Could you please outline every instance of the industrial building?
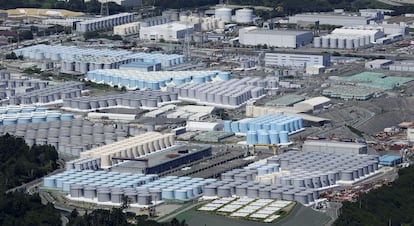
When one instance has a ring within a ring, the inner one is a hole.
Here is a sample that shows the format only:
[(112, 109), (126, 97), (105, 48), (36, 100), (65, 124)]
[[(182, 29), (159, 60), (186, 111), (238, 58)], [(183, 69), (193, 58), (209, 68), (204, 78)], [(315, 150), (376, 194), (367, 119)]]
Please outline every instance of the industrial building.
[(180, 85), (166, 88), (169, 91), (178, 93), (179, 99), (189, 101), (193, 101), (202, 104), (221, 107), (226, 108), (235, 108), (240, 106), (244, 104), (251, 99), (257, 99), (262, 97), (265, 93), (265, 88), (252, 85), (248, 85), (248, 81), (252, 78), (247, 77), (242, 79), (232, 79), (225, 81), (221, 81), (210, 83), (188, 83)]
[(114, 26), (113, 31), (114, 35), (126, 36), (129, 35), (138, 34), (140, 30), (140, 22), (132, 22), (134, 23), (129, 23), (116, 26)]
[(365, 68), (368, 69), (388, 69), (389, 65), (390, 65), (394, 62), (392, 60), (380, 59), (375, 59), (377, 60), (370, 61), (365, 63)]
[(190, 24), (177, 22), (170, 22), (172, 23), (168, 23), (160, 25), (145, 27), (141, 27), (140, 31), (139, 32), (139, 38), (143, 40), (155, 40), (160, 41), (158, 40), (173, 41), (179, 41), (183, 40), (194, 32), (194, 24)]
[(265, 106), (271, 107), (273, 106), (280, 107), (284, 107), (293, 106), (294, 104), (302, 101), (305, 100), (305, 97), (300, 95), (290, 95), (288, 94), (271, 101), (265, 103)]
[(297, 117), (282, 115), (265, 115), (260, 117), (254, 118), (248, 118), (238, 121), (224, 121), (224, 132), (232, 132), (238, 134), (245, 134), (247, 137), (247, 144), (251, 145), (254, 144), (278, 144), (280, 143), (285, 144), (289, 143), (288, 134), (296, 133), (303, 130), (303, 121), (301, 118)]
[(116, 164), (124, 161), (124, 159), (131, 158), (135, 158), (170, 147), (174, 144), (174, 134), (162, 134), (155, 132), (148, 132), (134, 137), (131, 137), (117, 142), (80, 153), (80, 157), (97, 157), (101, 159), (101, 168), (106, 169), (111, 168), (113, 164)]
[(171, 147), (167, 148), (160, 152), (155, 152), (144, 156), (146, 157), (139, 158), (122, 163), (116, 166), (117, 171), (125, 169), (125, 170), (148, 174), (159, 174), (168, 170), (173, 169), (185, 164), (199, 160), (203, 158), (211, 156), (211, 146), (207, 145), (178, 145)]
[[(342, 82), (352, 82), (359, 86), (376, 88), (378, 89), (389, 90), (414, 80), (414, 78), (409, 77), (387, 76), (381, 73), (369, 72), (364, 72), (348, 77), (339, 77), (335, 78), (339, 83)], [(392, 66), (391, 64), (390, 67)]]
[(63, 101), (63, 108), (68, 110), (77, 111), (92, 111), (118, 107), (133, 108), (155, 108), (162, 104), (165, 104), (169, 102), (174, 102), (178, 100), (178, 95), (175, 93), (155, 91), (134, 91), (126, 93), (112, 95), (108, 95), (93, 97), (88, 96), (86, 97), (81, 97), (65, 98)]
[(248, 28), (243, 28), (239, 30), (239, 40), (240, 44), (245, 45), (250, 45), (254, 46), (259, 45), (266, 45), (269, 47), (294, 48), (298, 48), (298, 47), (306, 45), (312, 42), (313, 34), (309, 31), (304, 31), (282, 30), (267, 30), (256, 27), (246, 27)]
[(331, 100), (329, 98), (323, 97), (314, 97), (295, 104), (294, 103), (294, 108), (299, 110), (303, 112), (311, 112), (323, 109), (323, 107), (329, 104), (330, 104)]
[[(120, 87), (124, 86), (128, 89), (143, 89), (158, 90), (163, 87), (171, 85), (179, 85), (193, 81), (197, 84), (204, 83), (216, 78), (225, 78), (230, 77), (230, 73), (212, 71), (166, 71), (144, 72), (131, 70), (109, 69), (104, 69), (102, 70), (98, 70), (87, 72), (86, 80), (101, 84), (106, 84), (112, 86), (116, 86)], [(223, 73), (227, 76), (222, 75)], [(168, 90), (173, 92), (173, 90)]]
[(42, 24), (49, 25), (59, 25), (65, 27), (70, 27), (72, 28), (76, 26), (76, 23), (82, 21), (86, 19), (81, 17), (80, 17), (78, 18), (72, 18), (56, 19), (58, 18), (48, 19), (42, 20)]
[(347, 100), (368, 100), (368, 99), (382, 96), (384, 92), (384, 89), (372, 87), (363, 86), (345, 85), (331, 85), (331, 86), (323, 90), (322, 93), (325, 96), (333, 98), (337, 98)]
[(331, 34), (320, 37), (315, 37), (313, 41), (314, 48), (320, 48), (343, 49), (352, 49), (363, 48), (372, 44), (376, 42), (380, 38), (384, 37), (384, 33), (382, 28), (377, 26), (363, 26), (350, 26), (339, 28), (334, 29)]
[[(206, 186), (204, 190), (204, 196), (209, 197), (246, 197), (256, 199), (273, 199), (293, 201), (297, 201), (305, 205), (314, 205), (320, 197), (321, 192), (343, 185), (351, 185), (359, 181), (373, 176), (378, 174), (378, 156), (368, 155), (345, 154), (331, 153), (309, 152), (289, 151), (267, 159), (267, 161), (259, 161), (251, 164), (241, 169), (235, 169), (222, 174), (221, 180)], [(230, 212), (235, 211), (237, 208), (228, 211)]]
[(221, 122), (211, 122), (193, 121), (187, 121), (186, 130), (187, 131), (222, 131), (223, 129), (223, 123)]
[(403, 22), (397, 23), (389, 23), (386, 21), (384, 21), (378, 26), (382, 27), (384, 34), (388, 35), (399, 34), (403, 35), (404, 36), (408, 34), (409, 32), (409, 28), (407, 24)]
[(117, 14), (104, 17), (87, 20), (83, 21), (77, 22), (75, 28), (76, 32), (83, 33), (93, 31), (98, 31), (102, 30), (111, 29), (115, 26), (119, 25), (124, 24), (130, 23), (134, 21), (134, 14), (130, 13), (119, 13), (121, 14)]
[(297, 14), (289, 17), (289, 23), (300, 24), (315, 24), (317, 21), (320, 24), (325, 24), (343, 26), (349, 26), (366, 25), (370, 23), (370, 21), (374, 21), (378, 19), (376, 16), (368, 15), (369, 16), (353, 15), (349, 14), (345, 15), (341, 13), (304, 13), (302, 14)]
[(265, 53), (265, 58), (264, 58), (266, 67), (267, 66), (286, 67), (303, 67), (305, 68), (310, 66), (321, 65), (326, 67), (330, 65), (330, 54), (326, 53), (322, 54), (301, 54), (279, 53)]
[(389, 70), (392, 71), (406, 71), (404, 72), (414, 71), (414, 61), (409, 60), (405, 60), (403, 61), (395, 61), (393, 64), (389, 65)]
[(347, 142), (330, 141), (314, 140), (306, 140), (302, 146), (302, 151), (309, 152), (321, 152), (326, 153), (347, 154), (367, 154), (367, 146), (366, 144)]
[(116, 172), (85, 170), (68, 170), (63, 172), (43, 179), (43, 188), (57, 190), (69, 194), (69, 198), (75, 200), (80, 200), (93, 203), (111, 205), (118, 205), (122, 203), (122, 197), (125, 196), (129, 197), (131, 207), (149, 207), (163, 200), (169, 200), (188, 201), (200, 197), (203, 193), (203, 188), (216, 181), (216, 179), (209, 179), (171, 176), (160, 178), (156, 175), (152, 174), (122, 173)]
[(389, 166), (394, 166), (398, 164), (402, 163), (402, 156), (396, 155), (384, 155), (379, 157), (379, 163), (380, 165)]

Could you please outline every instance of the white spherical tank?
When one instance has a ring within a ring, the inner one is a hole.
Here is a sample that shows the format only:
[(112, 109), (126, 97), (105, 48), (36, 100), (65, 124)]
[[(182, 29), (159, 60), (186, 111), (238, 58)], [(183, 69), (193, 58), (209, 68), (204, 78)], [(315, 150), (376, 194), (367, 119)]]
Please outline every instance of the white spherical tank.
[(251, 23), (253, 19), (253, 10), (251, 9), (239, 9), (241, 10), (236, 10), (235, 18), (237, 23)]
[(228, 8), (219, 8), (215, 10), (215, 16), (216, 18), (220, 18), (223, 22), (231, 22), (232, 10)]

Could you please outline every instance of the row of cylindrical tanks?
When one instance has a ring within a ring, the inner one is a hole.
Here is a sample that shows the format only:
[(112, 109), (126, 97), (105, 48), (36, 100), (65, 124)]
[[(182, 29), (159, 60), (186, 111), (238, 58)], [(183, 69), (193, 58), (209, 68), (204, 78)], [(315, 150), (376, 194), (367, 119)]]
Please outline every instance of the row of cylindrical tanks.
[(47, 177), (43, 179), (43, 184), (44, 188), (57, 189), (61, 191), (70, 193), (70, 198), (83, 198), (91, 201), (106, 202), (117, 204), (123, 202), (118, 198), (123, 195), (128, 196), (131, 200), (131, 204), (149, 205), (149, 201), (144, 204), (143, 200), (139, 201), (141, 196), (150, 197), (151, 201), (170, 200), (179, 200), (184, 201), (196, 198), (203, 194), (204, 188), (210, 184), (216, 182), (216, 179), (210, 179), (170, 176), (160, 178), (156, 175), (148, 174), (149, 175), (101, 171), (83, 170), (79, 171), (73, 170), (69, 170), (62, 173)]
[(276, 132), (286, 131), (290, 133), (296, 132), (303, 129), (303, 119), (298, 117), (279, 114), (274, 114), (270, 115), (266, 115), (254, 118), (247, 118), (242, 120), (236, 121), (228, 121), (228, 120), (224, 122), (224, 131), (228, 132), (241, 133), (246, 133), (249, 131), (256, 131), (260, 130), (269, 131), (278, 131)]
[(84, 110), (88, 110), (105, 109), (109, 107), (113, 107), (118, 106), (138, 108), (143, 107), (152, 107), (150, 108), (158, 107), (159, 104), (178, 100), (178, 94), (170, 92), (152, 91), (133, 91), (122, 94), (113, 95), (94, 97), (84, 97), (65, 99), (63, 101), (63, 107), (67, 108)]
[(240, 80), (232, 79), (224, 82), (208, 83), (204, 83), (200, 84), (190, 83), (185, 84), (174, 87), (168, 87), (167, 89), (173, 92), (177, 92), (180, 98), (187, 99), (197, 100), (198, 102), (214, 104), (223, 105), (233, 106), (237, 106), (246, 103), (248, 100), (262, 97), (265, 93), (264, 88), (255, 86), (251, 86), (243, 84), (240, 84)]
[(314, 47), (317, 48), (322, 48), (343, 49), (351, 49), (362, 48), (371, 44), (371, 37), (368, 35), (362, 35), (360, 36), (339, 37), (333, 36), (329, 36), (315, 37), (313, 43)]
[(9, 99), (9, 104), (14, 105), (24, 104), (28, 104), (43, 103), (43, 104), (52, 102), (57, 101), (68, 98), (80, 97), (82, 89), (84, 88), (84, 84), (79, 82), (67, 82), (52, 86), (50, 86), (21, 95), (17, 96), (13, 96), (13, 97)]
[(166, 71), (160, 71), (144, 72), (125, 69), (105, 69), (103, 70), (99, 70), (91, 71), (87, 73), (86, 79), (93, 82), (107, 84), (113, 86), (123, 86), (129, 89), (143, 89), (158, 90), (162, 87), (164, 87), (168, 84), (173, 83), (176, 85), (192, 82), (197, 83), (203, 83), (211, 81), (216, 78), (225, 79), (230, 78), (230, 73), (226, 73), (213, 71), (172, 71), (174, 72)]
[(222, 174), (221, 177), (222, 180), (205, 187), (204, 196), (230, 197), (234, 195), (241, 197), (246, 196), (250, 198), (276, 199), (295, 200), (304, 204), (308, 204), (314, 202), (319, 196), (319, 192), (336, 186), (338, 182), (349, 182), (358, 180), (374, 174), (378, 169), (378, 156), (373, 155), (335, 154), (330, 154), (315, 152), (308, 152), (308, 153), (293, 151), (289, 151), (270, 158), (266, 162), (260, 161), (249, 165), (241, 169), (235, 169)]
[[(68, 62), (71, 64), (66, 64), (62, 63), (61, 68), (62, 70), (73, 71), (80, 71), (83, 66), (75, 64), (72, 64), (74, 58), (84, 58), (89, 60), (82, 63), (93, 63), (88, 66), (96, 69), (103, 68), (108, 68), (109, 65), (106, 59), (115, 58), (119, 59), (136, 61), (138, 60), (146, 62), (157, 62), (161, 63), (162, 67), (168, 67), (184, 63), (184, 56), (176, 54), (147, 53), (139, 52), (132, 52), (124, 50), (95, 49), (91, 48), (82, 48), (75, 46), (63, 46), (59, 45), (55, 46), (41, 44), (14, 50), (13, 52), (18, 56), (22, 56), (30, 59), (40, 61), (48, 60), (55, 61)], [(111, 68), (115, 67), (112, 63)], [(121, 60), (117, 61), (121, 63)], [(75, 62), (80, 62), (79, 60)], [(101, 59), (101, 63), (99, 59)]]
[(79, 32), (85, 32), (103, 30), (114, 27), (115, 26), (124, 24), (129, 23), (134, 21), (134, 15), (130, 13), (119, 13), (121, 14), (116, 14), (104, 17), (93, 19), (81, 21), (76, 23), (76, 31)]
[(59, 111), (47, 111), (45, 112), (34, 112), (28, 113), (6, 114), (1, 114), (0, 117), (0, 125), (6, 125), (21, 124), (34, 122), (35, 123), (42, 122), (63, 121), (75, 119), (73, 114), (63, 114)]
[(104, 69), (118, 69), (120, 65), (130, 63), (136, 61), (125, 57), (113, 57), (109, 58), (108, 56), (103, 57), (97, 56), (80, 56), (72, 59), (66, 59), (61, 61), (61, 70), (67, 72), (74, 72), (86, 73), (89, 71)]
[(54, 146), (60, 153), (78, 156), (81, 152), (112, 143), (126, 138), (128, 134), (126, 130), (121, 128), (115, 128), (109, 125), (105, 125), (98, 123), (95, 124), (86, 120), (74, 119), (76, 120), (60, 121), (56, 121), (33, 123), (2, 125), (0, 127), (0, 134), (10, 133), (9, 134), (24, 138), (26, 143), (30, 146), (35, 144), (44, 145), (48, 144)]
[(65, 163), (65, 166), (66, 170), (96, 170), (100, 169), (100, 158), (99, 158), (85, 157), (87, 158), (82, 158), (69, 161)]

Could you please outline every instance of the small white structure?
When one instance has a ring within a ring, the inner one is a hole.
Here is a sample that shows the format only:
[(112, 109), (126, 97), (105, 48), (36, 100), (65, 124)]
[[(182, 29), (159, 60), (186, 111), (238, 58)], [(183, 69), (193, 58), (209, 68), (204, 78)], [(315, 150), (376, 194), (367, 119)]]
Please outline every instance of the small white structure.
[(317, 65), (325, 66), (329, 66), (330, 64), (330, 55), (325, 53), (326, 54), (297, 54), (277, 53), (265, 53), (265, 65), (268, 66), (276, 66), (299, 67), (307, 67)]
[(140, 22), (132, 22), (134, 23), (130, 23), (117, 26), (114, 27), (114, 35), (118, 35), (123, 36), (127, 35), (138, 34), (140, 29)]
[[(97, 0), (101, 3), (113, 2), (119, 5), (124, 6), (137, 6), (142, 5), (142, 0)], [(92, 0), (83, 0), (86, 2), (90, 2)]]
[(413, 142), (414, 142), (414, 127), (409, 127), (411, 128), (407, 128), (407, 137), (408, 141)]
[(192, 121), (188, 121), (187, 123), (186, 130), (189, 131), (222, 131), (224, 126), (223, 127), (223, 123), (213, 122), (206, 122)]
[(307, 152), (321, 152), (326, 153), (347, 154), (367, 154), (367, 147), (365, 144), (349, 142), (326, 141), (316, 141), (310, 140), (312, 141), (305, 141), (302, 147), (302, 151)]
[(375, 59), (377, 60), (370, 61), (365, 63), (365, 68), (368, 69), (387, 69), (390, 64), (392, 64), (393, 61), (384, 59)]
[(298, 103), (294, 104), (294, 108), (300, 110), (304, 112), (309, 112), (317, 110), (322, 109), (324, 106), (329, 104), (331, 100), (328, 98), (324, 97), (320, 96), (322, 97), (315, 97)]
[(141, 27), (139, 37), (143, 40), (160, 40), (162, 39), (168, 41), (178, 41), (183, 40), (186, 36), (187, 35), (191, 35), (194, 31), (194, 24), (183, 23), (175, 22), (171, 22), (173, 23), (169, 23), (155, 26), (147, 27)]
[(314, 66), (310, 66), (306, 67), (306, 74), (313, 75), (317, 75), (323, 73), (325, 69), (325, 66), (321, 65), (312, 65)]

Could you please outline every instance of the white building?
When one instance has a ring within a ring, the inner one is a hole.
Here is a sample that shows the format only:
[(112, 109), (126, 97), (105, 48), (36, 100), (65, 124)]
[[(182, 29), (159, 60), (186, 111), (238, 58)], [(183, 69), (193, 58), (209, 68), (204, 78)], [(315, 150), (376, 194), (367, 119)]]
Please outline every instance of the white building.
[(365, 68), (368, 69), (384, 69), (388, 68), (389, 65), (392, 64), (393, 61), (384, 59), (375, 59), (377, 60), (370, 61), (365, 63)]
[(408, 141), (413, 142), (414, 142), (414, 127), (409, 127), (411, 128), (407, 128), (407, 137)]
[[(142, 5), (142, 0), (98, 0), (99, 2), (104, 3), (109, 2), (113, 2), (119, 5), (124, 6), (137, 6)], [(90, 2), (92, 0), (83, 0), (86, 2)]]
[(158, 40), (162, 39), (168, 41), (178, 41), (182, 40), (187, 36), (185, 35), (190, 35), (194, 32), (194, 28), (193, 24), (188, 25), (188, 24), (176, 22), (171, 22), (173, 23), (169, 23), (155, 26), (147, 27), (141, 27), (139, 37), (144, 40)]
[(140, 29), (140, 22), (135, 22), (131, 23), (115, 26), (113, 31), (114, 33), (114, 35), (118, 35), (122, 36), (129, 35), (138, 34)]
[(58, 25), (66, 27), (74, 27), (77, 21), (78, 22), (85, 20), (84, 18), (67, 18), (63, 19), (48, 19), (42, 20), (42, 24), (54, 25)]
[(384, 34), (388, 35), (395, 34), (401, 34), (404, 36), (408, 34), (409, 32), (409, 28), (407, 24), (403, 22), (401, 22), (398, 24), (395, 23), (389, 24), (385, 21), (383, 23), (379, 25), (379, 26), (383, 28), (383, 30)]
[(315, 22), (319, 22), (319, 24), (325, 24), (343, 26), (368, 25), (370, 21), (377, 19), (371, 16), (350, 15), (352, 14), (346, 15), (341, 14), (325, 13), (305, 13), (301, 14), (297, 14), (289, 17), (289, 23), (293, 23), (298, 24), (302, 23), (307, 24), (314, 24)]
[(300, 110), (304, 112), (309, 112), (317, 110), (322, 109), (324, 106), (329, 104), (331, 100), (328, 98), (324, 97), (320, 96), (322, 97), (315, 97), (298, 103), (294, 104), (294, 108), (298, 110)]
[(306, 45), (312, 42), (312, 36), (313, 38), (312, 32), (308, 31), (303, 31), (281, 30), (266, 30), (255, 27), (248, 27), (239, 30), (239, 40), (240, 44), (245, 45), (266, 45), (270, 47), (295, 48)]
[(132, 22), (134, 21), (134, 14), (130, 13), (119, 13), (121, 14), (117, 14), (105, 17), (97, 18), (83, 21), (79, 22), (76, 23), (76, 31), (80, 33), (103, 30), (107, 29), (111, 29), (115, 26)]
[(299, 54), (277, 53), (265, 53), (265, 58), (264, 58), (266, 67), (267, 66), (274, 66), (297, 67), (308, 67), (317, 65), (328, 66), (330, 65), (330, 55), (328, 54)]

